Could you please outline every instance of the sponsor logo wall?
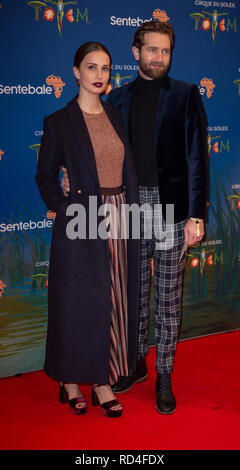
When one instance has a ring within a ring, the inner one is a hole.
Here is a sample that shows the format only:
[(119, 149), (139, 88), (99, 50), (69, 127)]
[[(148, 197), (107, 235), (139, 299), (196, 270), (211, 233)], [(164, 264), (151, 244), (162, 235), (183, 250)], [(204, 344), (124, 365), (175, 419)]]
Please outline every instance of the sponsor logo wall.
[[(81, 43), (97, 39), (110, 49), (113, 60), (110, 84), (103, 99), (107, 97), (112, 88), (123, 86), (137, 76), (138, 68), (131, 51), (133, 35), (138, 26), (149, 19), (172, 22), (176, 33), (176, 44), (170, 75), (175, 78), (197, 84), (208, 115), (208, 142), (211, 177), (211, 188), (207, 236), (198, 247), (189, 250), (186, 265), (183, 302), (183, 317), (180, 339), (193, 337), (240, 328), (240, 150), (239, 137), (240, 71), (239, 56), (240, 2), (193, 0), (170, 0), (141, 2), (124, 0), (120, 3), (75, 0), (70, 2), (48, 0), (41, 2), (35, 1), (1, 0), (0, 17), (1, 44), (0, 101), (0, 173), (1, 177), (0, 194), (1, 207), (0, 218), (0, 377), (39, 369), (43, 367), (47, 319), (47, 296), (50, 240), (55, 215), (48, 210), (41, 200), (34, 180), (44, 117), (62, 107), (78, 92), (72, 70), (74, 53)], [(152, 327), (149, 343), (154, 343)]]

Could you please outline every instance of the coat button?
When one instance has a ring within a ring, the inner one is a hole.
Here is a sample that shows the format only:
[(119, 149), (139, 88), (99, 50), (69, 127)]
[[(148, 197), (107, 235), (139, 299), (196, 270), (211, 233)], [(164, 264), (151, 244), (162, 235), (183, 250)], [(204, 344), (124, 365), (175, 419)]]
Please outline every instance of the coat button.
[(82, 190), (80, 189), (78, 189), (77, 192), (77, 194), (82, 194)]

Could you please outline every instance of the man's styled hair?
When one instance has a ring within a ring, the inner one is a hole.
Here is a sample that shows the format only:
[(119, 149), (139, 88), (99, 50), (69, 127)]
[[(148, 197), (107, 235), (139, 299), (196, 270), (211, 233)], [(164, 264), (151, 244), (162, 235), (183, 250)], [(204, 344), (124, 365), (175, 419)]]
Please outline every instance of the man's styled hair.
[(153, 21), (149, 21), (145, 22), (139, 27), (134, 36), (133, 42), (133, 46), (134, 46), (140, 50), (141, 50), (141, 48), (144, 44), (144, 37), (145, 33), (153, 32), (168, 35), (170, 39), (171, 48), (171, 52), (174, 48), (175, 40), (175, 34), (173, 29), (170, 23), (157, 21), (151, 20)]

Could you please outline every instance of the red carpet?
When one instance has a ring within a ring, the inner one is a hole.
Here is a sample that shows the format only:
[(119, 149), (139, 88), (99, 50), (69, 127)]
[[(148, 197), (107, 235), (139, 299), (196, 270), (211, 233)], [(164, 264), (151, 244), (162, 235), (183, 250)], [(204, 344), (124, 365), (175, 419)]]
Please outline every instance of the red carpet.
[(203, 338), (181, 342), (178, 344), (173, 377), (173, 387), (177, 401), (177, 409), (175, 414), (166, 416), (159, 414), (155, 409), (154, 383), (155, 379), (154, 367), (155, 349), (151, 347), (151, 352), (148, 357), (149, 379), (143, 384), (134, 385), (130, 391), (118, 396), (124, 405), (124, 415), (114, 420), (103, 416), (99, 407), (93, 408), (90, 401), (90, 386), (81, 387), (89, 401), (89, 409), (85, 416), (72, 416), (68, 405), (61, 405), (57, 400), (58, 394), (56, 384), (41, 371), (0, 380), (0, 402), (1, 428), (0, 445), (1, 449), (107, 449), (153, 449), (162, 450), (177, 449), (240, 449), (239, 429), (240, 425), (240, 331), (228, 334), (221, 334)]

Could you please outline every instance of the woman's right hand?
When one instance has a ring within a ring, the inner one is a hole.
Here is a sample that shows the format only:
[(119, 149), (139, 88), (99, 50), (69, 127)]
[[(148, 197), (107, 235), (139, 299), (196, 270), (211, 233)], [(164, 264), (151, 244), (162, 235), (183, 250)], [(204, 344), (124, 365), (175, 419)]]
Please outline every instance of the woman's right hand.
[(68, 175), (67, 170), (65, 167), (62, 167), (63, 176), (62, 177), (61, 182), (61, 186), (64, 196), (67, 197), (69, 192), (70, 192), (70, 187)]

